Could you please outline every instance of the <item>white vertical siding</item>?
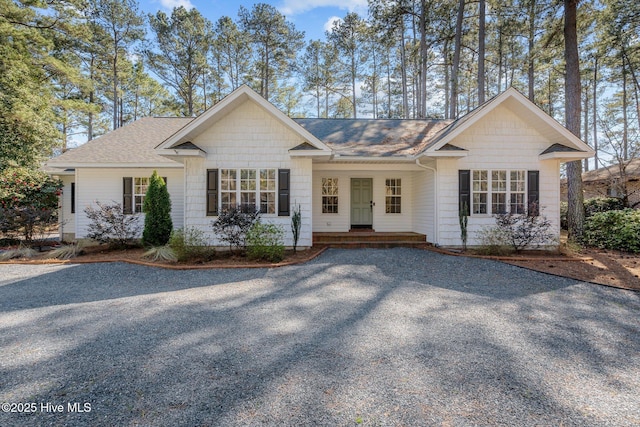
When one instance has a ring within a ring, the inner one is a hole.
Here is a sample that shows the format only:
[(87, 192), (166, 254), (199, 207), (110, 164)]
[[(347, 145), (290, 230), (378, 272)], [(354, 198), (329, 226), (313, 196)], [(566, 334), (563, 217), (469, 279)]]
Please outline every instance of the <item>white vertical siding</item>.
[[(187, 212), (185, 222), (187, 226), (196, 227), (206, 233), (210, 244), (223, 245), (215, 237), (210, 224), (216, 217), (206, 217), (206, 169), (234, 169), (243, 168), (266, 169), (290, 169), (290, 198), (291, 208), (295, 205), (300, 205), (302, 216), (302, 228), (298, 246), (303, 247), (311, 246), (312, 240), (311, 180), (312, 168), (311, 159), (291, 158), (288, 150), (302, 143), (302, 139), (261, 107), (252, 101), (246, 101), (192, 141), (207, 153), (206, 159), (187, 159), (185, 163)], [(275, 215), (262, 215), (262, 221), (280, 225), (285, 232), (285, 246), (292, 246), (291, 216), (281, 217)]]
[[(149, 168), (77, 168), (76, 173), (76, 238), (86, 237), (89, 221), (83, 211), (90, 206), (96, 207), (96, 201), (107, 204), (116, 203), (123, 204), (123, 177), (150, 177), (155, 169)], [(159, 175), (167, 178), (167, 188), (170, 195), (172, 208), (171, 215), (174, 228), (181, 228), (184, 223), (184, 180), (182, 168), (156, 168)], [(144, 214), (138, 214), (141, 226), (144, 222)]]
[[(559, 189), (560, 183), (559, 162), (554, 160), (540, 161), (539, 156), (551, 143), (534, 128), (503, 106), (499, 106), (483, 119), (461, 134), (452, 144), (469, 150), (468, 157), (457, 159), (439, 159), (437, 164), (439, 185), (438, 204), (440, 244), (446, 246), (461, 246), (458, 212), (458, 170), (540, 170), (540, 203), (544, 215), (551, 220), (555, 232), (559, 234)], [(483, 227), (496, 225), (494, 218), (489, 215), (471, 215), (468, 224), (468, 245), (480, 245), (477, 234)]]

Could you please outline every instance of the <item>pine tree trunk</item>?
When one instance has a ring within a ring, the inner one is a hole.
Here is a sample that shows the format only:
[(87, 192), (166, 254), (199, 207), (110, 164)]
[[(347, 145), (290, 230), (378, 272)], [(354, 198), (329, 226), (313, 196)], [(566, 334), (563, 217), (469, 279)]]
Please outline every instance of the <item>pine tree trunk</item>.
[[(568, 130), (580, 138), (581, 102), (581, 90), (577, 36), (577, 6), (578, 0), (564, 0), (564, 27), (565, 49), (564, 53), (566, 66), (565, 73), (565, 106), (566, 126)], [(582, 179), (582, 161), (571, 161), (566, 166), (568, 187), (568, 212), (567, 216), (568, 226), (568, 236), (571, 241), (581, 241), (584, 225), (584, 207)]]
[(536, 4), (535, 0), (530, 0), (529, 19), (528, 49), (528, 97), (531, 102), (535, 102), (534, 75), (535, 70), (534, 55), (535, 27), (535, 8)]
[(479, 38), (477, 81), (478, 89), (478, 105), (482, 105), (485, 101), (485, 19), (486, 7), (485, 0), (479, 0)]
[(593, 135), (593, 147), (595, 152), (594, 157), (595, 169), (599, 169), (598, 148), (598, 144), (597, 121), (597, 94), (598, 72), (598, 58), (594, 54), (594, 75), (593, 79), (594, 83), (593, 88), (593, 115), (592, 119)]
[(450, 118), (457, 119), (458, 79), (462, 33), (462, 28), (464, 12), (465, 0), (459, 0), (459, 4), (457, 14), (455, 40), (454, 53), (451, 77), (451, 90), (450, 113)]

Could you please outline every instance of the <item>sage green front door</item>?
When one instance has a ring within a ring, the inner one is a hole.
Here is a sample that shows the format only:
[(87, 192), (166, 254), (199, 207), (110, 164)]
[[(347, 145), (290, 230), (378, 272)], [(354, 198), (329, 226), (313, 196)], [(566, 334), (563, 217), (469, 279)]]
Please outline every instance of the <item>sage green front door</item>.
[(372, 228), (373, 223), (372, 218), (373, 211), (372, 206), (372, 178), (351, 178), (351, 226), (355, 228)]

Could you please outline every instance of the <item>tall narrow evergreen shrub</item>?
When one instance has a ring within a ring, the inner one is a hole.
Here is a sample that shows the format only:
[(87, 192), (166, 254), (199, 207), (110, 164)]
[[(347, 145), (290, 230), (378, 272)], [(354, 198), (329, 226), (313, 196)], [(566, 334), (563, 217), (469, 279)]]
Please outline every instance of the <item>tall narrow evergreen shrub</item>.
[(148, 246), (161, 246), (166, 244), (169, 240), (172, 229), (172, 222), (170, 214), (171, 210), (171, 206), (170, 197), (163, 179), (154, 171), (150, 179), (149, 186), (146, 193), (143, 206), (143, 211), (146, 215), (143, 233), (143, 243)]

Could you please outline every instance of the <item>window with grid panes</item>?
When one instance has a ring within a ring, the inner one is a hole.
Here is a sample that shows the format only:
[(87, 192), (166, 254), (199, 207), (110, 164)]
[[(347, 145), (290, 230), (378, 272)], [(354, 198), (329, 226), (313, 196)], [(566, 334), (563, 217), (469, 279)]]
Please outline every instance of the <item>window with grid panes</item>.
[(331, 213), (338, 214), (338, 178), (322, 178), (322, 213)]
[(385, 212), (389, 214), (390, 213), (401, 213), (401, 178), (395, 178), (393, 179), (385, 179)]

